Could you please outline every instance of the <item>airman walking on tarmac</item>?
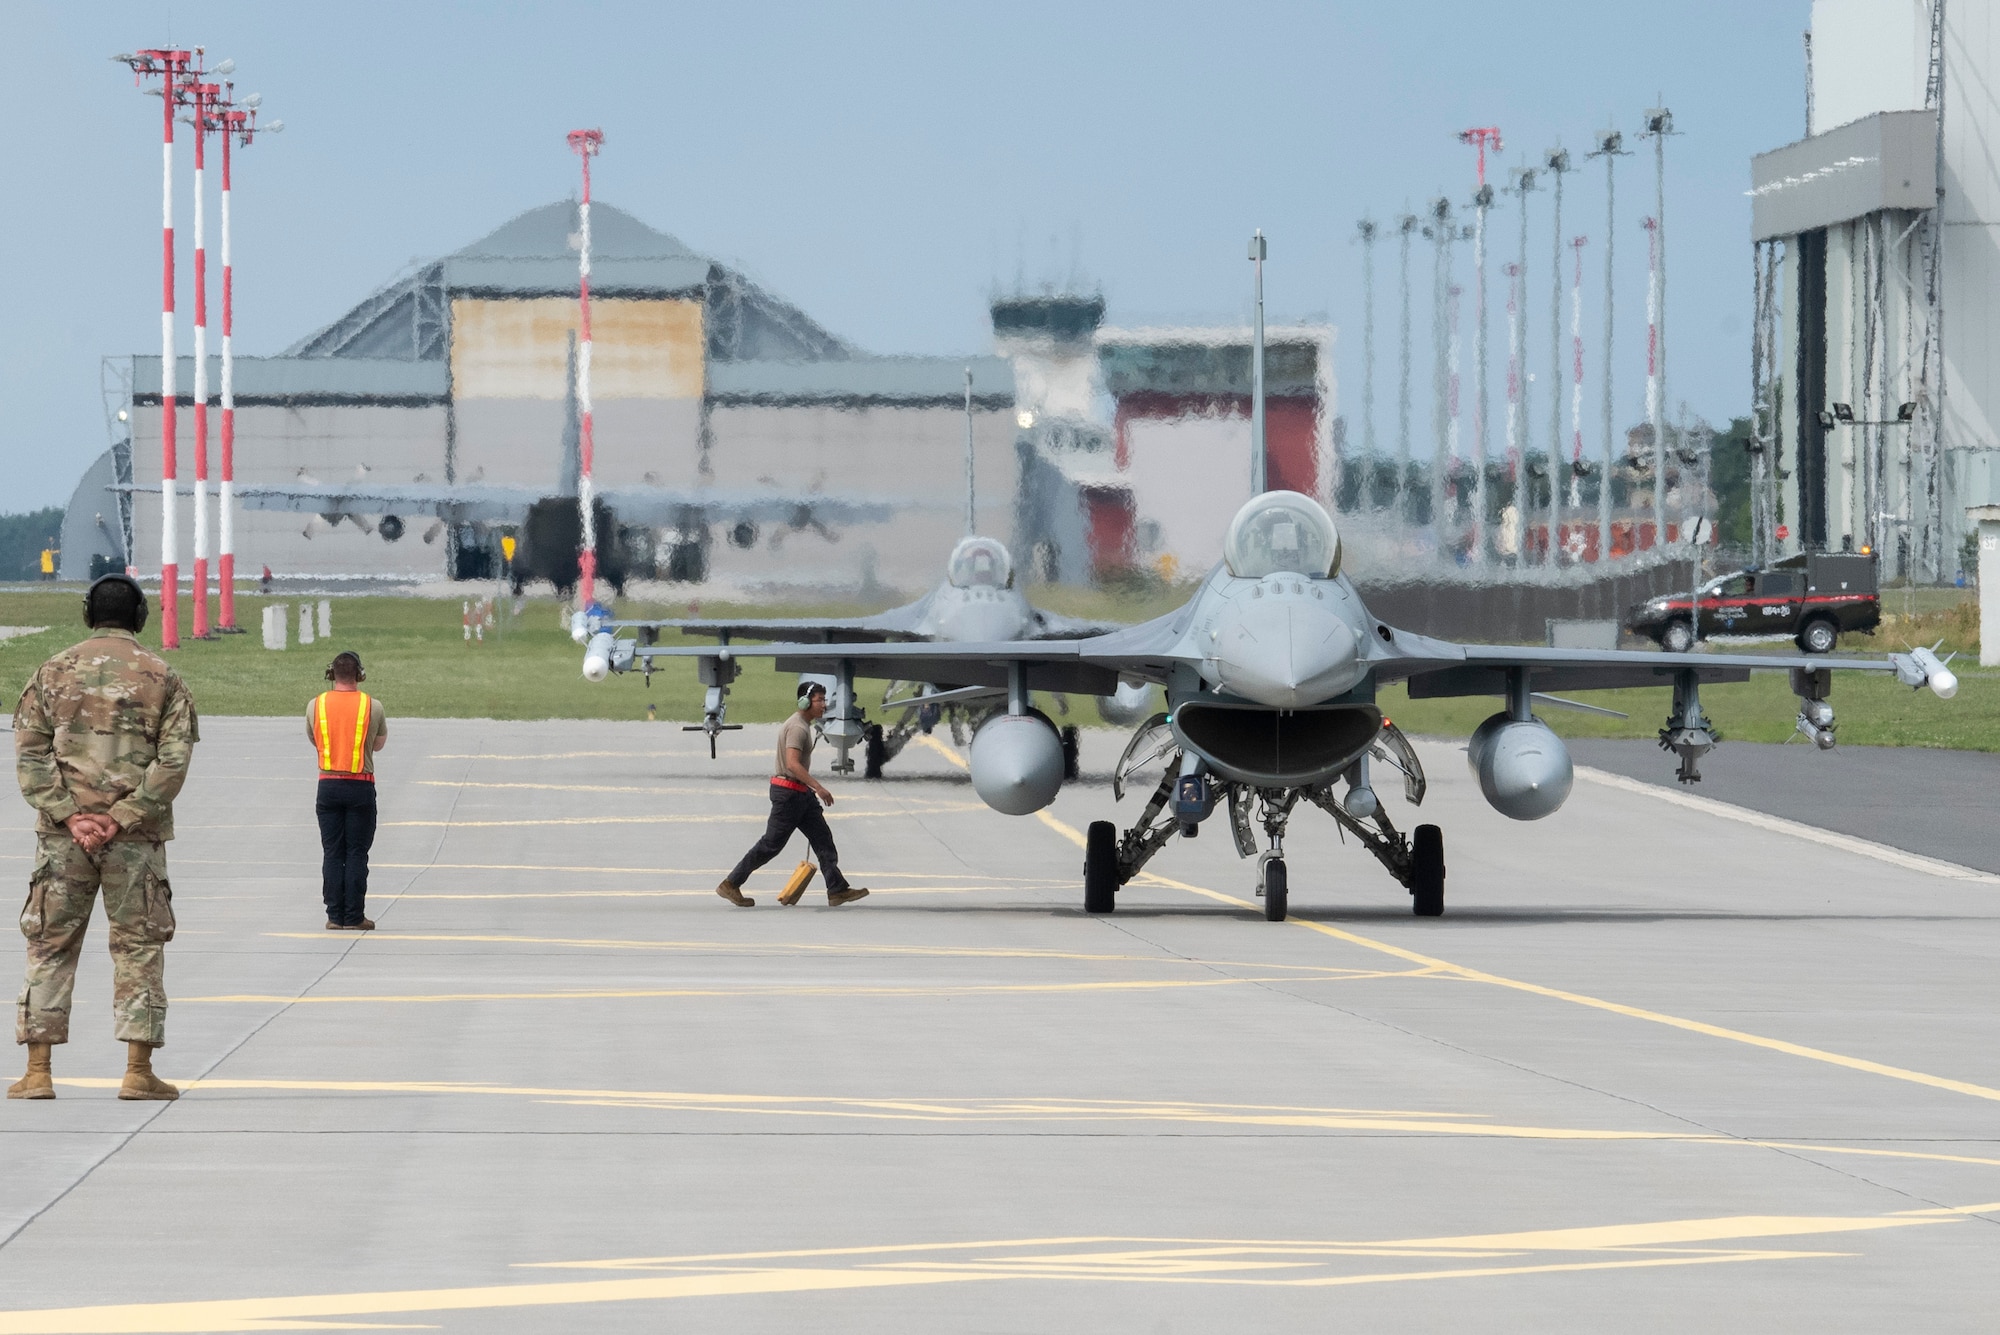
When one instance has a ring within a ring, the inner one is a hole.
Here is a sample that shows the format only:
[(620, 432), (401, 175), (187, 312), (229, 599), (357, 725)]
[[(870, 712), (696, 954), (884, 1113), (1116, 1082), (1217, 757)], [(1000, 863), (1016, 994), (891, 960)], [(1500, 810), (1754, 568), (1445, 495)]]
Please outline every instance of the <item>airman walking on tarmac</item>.
[(36, 857), (20, 922), (27, 944), (26, 980), (17, 1007), (17, 1042), (28, 1046), (28, 1072), (8, 1089), (8, 1098), (53, 1099), (51, 1048), (67, 1042), (75, 970), (97, 891), (103, 889), (112, 958), (115, 1035), (128, 1046), (128, 1066), (117, 1097), (128, 1100), (172, 1100), (179, 1091), (153, 1074), (150, 1055), (165, 1042), (164, 946), (176, 929), (163, 844), (173, 837), (172, 802), (182, 787), (199, 730), (193, 699), (186, 685), (162, 659), (140, 647), (136, 636), (147, 620), (147, 601), (134, 579), (115, 573), (96, 580), (83, 600), (89, 638), (43, 663), (22, 694), (13, 721), (19, 786), (38, 814)]

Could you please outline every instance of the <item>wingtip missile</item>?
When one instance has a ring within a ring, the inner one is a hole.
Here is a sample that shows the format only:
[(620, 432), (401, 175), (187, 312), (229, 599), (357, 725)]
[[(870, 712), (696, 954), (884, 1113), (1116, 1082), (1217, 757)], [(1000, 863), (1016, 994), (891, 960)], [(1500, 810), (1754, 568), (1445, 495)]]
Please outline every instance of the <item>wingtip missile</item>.
[(1890, 655), (1898, 680), (1914, 689), (1928, 686), (1938, 698), (1949, 700), (1955, 696), (1959, 683), (1956, 674), (1949, 669), (1947, 660), (1940, 660), (1932, 648), (1917, 647), (1905, 654), (1901, 653)]

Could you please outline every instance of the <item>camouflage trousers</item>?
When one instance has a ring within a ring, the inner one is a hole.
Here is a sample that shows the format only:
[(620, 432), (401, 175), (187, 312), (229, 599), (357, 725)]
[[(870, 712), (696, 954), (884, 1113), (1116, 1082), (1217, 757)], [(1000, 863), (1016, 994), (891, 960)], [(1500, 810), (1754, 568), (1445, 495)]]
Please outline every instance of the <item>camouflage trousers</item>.
[(145, 841), (115, 841), (90, 854), (65, 833), (39, 835), (36, 859), (20, 924), (27, 941), (26, 979), (17, 1006), (17, 1043), (67, 1043), (75, 971), (98, 890), (103, 889), (113, 967), (113, 1007), (117, 1040), (162, 1046), (167, 1002), (164, 986), (164, 943), (173, 938), (175, 925), (163, 843)]

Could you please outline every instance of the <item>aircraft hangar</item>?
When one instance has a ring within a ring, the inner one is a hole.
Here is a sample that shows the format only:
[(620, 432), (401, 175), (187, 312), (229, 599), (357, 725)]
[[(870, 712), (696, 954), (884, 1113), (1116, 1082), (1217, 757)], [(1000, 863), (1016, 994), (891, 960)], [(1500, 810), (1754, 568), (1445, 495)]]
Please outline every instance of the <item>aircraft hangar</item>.
[[(918, 588), (931, 582), (964, 525), (966, 369), (971, 369), (981, 528), (1006, 534), (1016, 493), (1014, 380), (1001, 357), (882, 357), (863, 352), (742, 274), (610, 205), (592, 205), (593, 401), (596, 485), (843, 495), (918, 501), (889, 524), (838, 528), (767, 525), (757, 534), (701, 525), (631, 537), (664, 565), (673, 545), (688, 543), (712, 577), (725, 581)], [(571, 373), (577, 317), (577, 205), (562, 201), (525, 212), (478, 241), (395, 279), (277, 356), (235, 358), (236, 483), (506, 484), (560, 491), (575, 470), (576, 412)], [(238, 574), (432, 578), (497, 575), (501, 526), (444, 525), (423, 517), (325, 517), (239, 508), (236, 532)], [(129, 360), (128, 442), (87, 474), (72, 517), (110, 509), (95, 496), (113, 472), (158, 488), (160, 358), (136, 355)], [(130, 546), (140, 569), (156, 568), (161, 523), (156, 495), (142, 492), (129, 511)], [(183, 571), (189, 559), (190, 413), (179, 425)], [(79, 577), (100, 543), (84, 542), (64, 555)], [(192, 385), (192, 358), (182, 358), (176, 383)], [(220, 364), (211, 357), (209, 385), (220, 387)]]

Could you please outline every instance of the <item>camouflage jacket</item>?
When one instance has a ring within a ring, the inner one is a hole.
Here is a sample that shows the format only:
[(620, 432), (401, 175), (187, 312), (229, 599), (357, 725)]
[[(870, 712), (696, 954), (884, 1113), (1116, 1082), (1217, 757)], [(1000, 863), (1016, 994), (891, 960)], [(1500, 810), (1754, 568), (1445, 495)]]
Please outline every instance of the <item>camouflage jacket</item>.
[(43, 663), (24, 690), (13, 719), (19, 784), (26, 799), (39, 812), (38, 831), (55, 834), (75, 812), (108, 813), (120, 824), (119, 840), (171, 840), (173, 800), (183, 785), (199, 730), (193, 699), (183, 680), (160, 658), (142, 648), (130, 632), (107, 628)]

